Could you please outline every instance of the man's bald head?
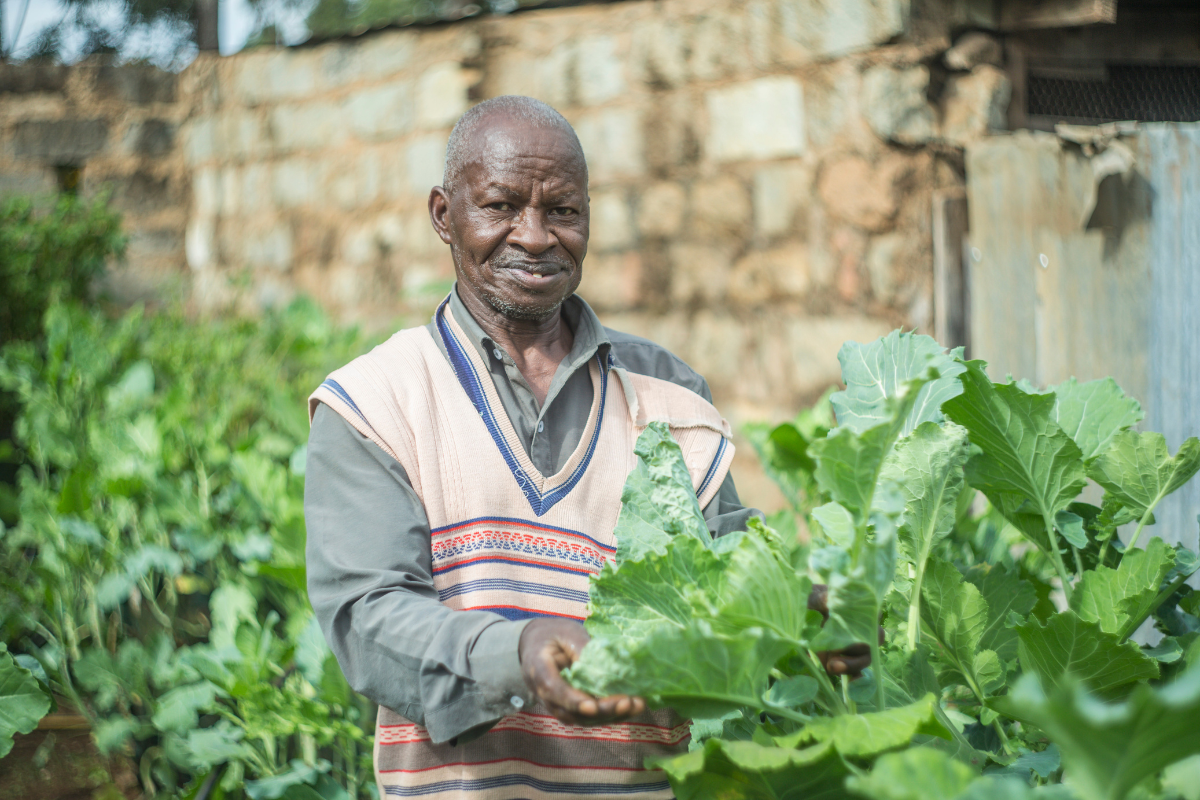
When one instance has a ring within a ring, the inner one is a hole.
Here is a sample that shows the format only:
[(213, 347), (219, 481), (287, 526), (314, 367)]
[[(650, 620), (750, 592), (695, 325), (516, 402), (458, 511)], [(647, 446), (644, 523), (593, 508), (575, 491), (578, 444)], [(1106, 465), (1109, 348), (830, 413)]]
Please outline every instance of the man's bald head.
[(465, 168), (481, 151), (481, 137), (494, 126), (526, 125), (540, 129), (555, 129), (561, 131), (578, 153), (579, 161), (586, 177), (586, 162), (577, 135), (568, 121), (551, 106), (539, 100), (524, 96), (506, 95), (487, 100), (469, 109), (456, 123), (448, 139), (443, 179), (443, 186), (448, 193), (454, 192)]

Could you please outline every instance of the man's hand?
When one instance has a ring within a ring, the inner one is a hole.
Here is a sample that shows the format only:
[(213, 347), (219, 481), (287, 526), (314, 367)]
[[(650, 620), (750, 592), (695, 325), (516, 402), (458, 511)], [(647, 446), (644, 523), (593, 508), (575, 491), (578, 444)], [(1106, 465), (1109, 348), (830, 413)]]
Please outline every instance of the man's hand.
[[(818, 658), (830, 676), (848, 675), (852, 680), (861, 676), (863, 670), (871, 664), (871, 653), (869, 643), (857, 643), (839, 650), (817, 652)], [(829, 619), (827, 606), (828, 586), (820, 584), (815, 584), (808, 600), (808, 609), (820, 612), (825, 620)], [(881, 627), (879, 633), (881, 645), (883, 643), (884, 633)]]
[(646, 709), (643, 698), (618, 695), (596, 698), (569, 685), (560, 675), (561, 670), (575, 662), (590, 639), (582, 624), (564, 619), (539, 618), (532, 621), (522, 631), (519, 642), (519, 658), (526, 683), (537, 698), (562, 722), (575, 725), (593, 725), (618, 722), (642, 713)]

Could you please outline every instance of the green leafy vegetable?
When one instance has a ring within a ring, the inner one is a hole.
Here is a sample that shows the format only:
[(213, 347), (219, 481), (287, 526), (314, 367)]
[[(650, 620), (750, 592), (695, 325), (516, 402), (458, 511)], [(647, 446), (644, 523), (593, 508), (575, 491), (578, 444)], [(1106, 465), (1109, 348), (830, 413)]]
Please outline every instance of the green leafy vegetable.
[(50, 710), (50, 700), (31, 672), (16, 663), (4, 644), (0, 642), (0, 759), (13, 748), (13, 736), (18, 733), (29, 734)]
[(1126, 701), (1114, 705), (1099, 702), (1069, 680), (1047, 692), (1033, 675), (1020, 680), (1008, 697), (994, 702), (1004, 713), (1045, 730), (1058, 746), (1068, 778), (1082, 797), (1104, 800), (1123, 798), (1139, 783), (1169, 765), (1200, 752), (1200, 734), (1195, 723), (1200, 716), (1200, 670), (1192, 669), (1172, 684), (1158, 689), (1143, 685), (1136, 688)]
[[(1086, 483), (1082, 452), (1054, 420), (1055, 396), (1027, 394), (1014, 384), (995, 385), (986, 376), (984, 362), (971, 361), (961, 378), (964, 389), (962, 394), (947, 401), (943, 408), (948, 417), (968, 429), (970, 440), (982, 450), (967, 465), (967, 480), (988, 495), (1002, 512), (1023, 532), (1029, 529), (1029, 517), (1042, 520), (1047, 538), (1034, 538), (1035, 543), (1048, 553), (1066, 589), (1071, 584), (1054, 532), (1054, 517), (1077, 496)], [(1017, 521), (1025, 503), (1030, 512)]]
[(892, 418), (893, 414), (888, 401), (902, 394), (910, 381), (926, 378), (933, 371), (935, 379), (921, 386), (913, 404), (903, 420), (902, 434), (907, 435), (924, 422), (941, 422), (941, 404), (963, 391), (957, 378), (964, 370), (962, 363), (951, 356), (931, 337), (896, 331), (865, 345), (854, 342), (844, 343), (838, 356), (847, 390), (832, 395), (830, 399), (837, 415), (839, 425), (861, 433)]
[(1124, 431), (1114, 436), (1110, 447), (1089, 466), (1088, 475), (1127, 507), (1136, 511), (1141, 517), (1131, 545), (1135, 547), (1140, 543), (1141, 533), (1158, 503), (1190, 480), (1200, 469), (1200, 439), (1193, 437), (1184, 442), (1174, 457), (1170, 456), (1165, 438), (1161, 433)]
[(1085, 460), (1092, 460), (1108, 448), (1116, 434), (1135, 425), (1145, 417), (1138, 401), (1126, 396), (1112, 378), (1107, 378), (1081, 383), (1072, 378), (1054, 387), (1055, 403), (1052, 417), (1059, 426), (1078, 446)]
[(1142, 653), (1134, 643), (1121, 641), (1117, 635), (1103, 631), (1098, 623), (1085, 621), (1072, 611), (1053, 616), (1044, 626), (1033, 619), (1016, 627), (1020, 638), (1019, 659), (1022, 667), (1039, 675), (1048, 685), (1056, 686), (1073, 678), (1082, 682), (1095, 692), (1105, 695), (1134, 682), (1158, 677), (1159, 669), (1156, 662)]

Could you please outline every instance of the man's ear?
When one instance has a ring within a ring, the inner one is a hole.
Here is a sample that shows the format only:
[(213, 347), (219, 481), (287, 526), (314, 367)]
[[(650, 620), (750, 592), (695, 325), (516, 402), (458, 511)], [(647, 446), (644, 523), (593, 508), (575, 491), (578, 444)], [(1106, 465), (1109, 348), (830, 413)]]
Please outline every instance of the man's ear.
[(431, 189), (428, 202), (429, 213), (433, 228), (445, 244), (452, 244), (449, 222), (449, 212), (450, 200), (448, 194), (442, 186), (436, 186)]

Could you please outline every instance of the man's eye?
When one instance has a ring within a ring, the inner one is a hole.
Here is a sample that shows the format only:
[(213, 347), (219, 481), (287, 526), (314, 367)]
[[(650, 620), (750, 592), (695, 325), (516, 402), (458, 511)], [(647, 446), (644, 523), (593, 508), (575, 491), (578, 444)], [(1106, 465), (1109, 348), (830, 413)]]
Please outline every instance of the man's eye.
[(495, 210), (505, 212), (513, 210), (512, 204), (505, 202), (500, 202), (496, 203), (492, 203), (489, 207)]
[(565, 216), (572, 216), (578, 213), (576, 210), (568, 207), (559, 207), (554, 209), (553, 209), (552, 213), (556, 215)]

